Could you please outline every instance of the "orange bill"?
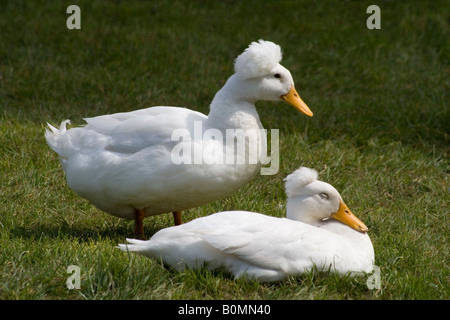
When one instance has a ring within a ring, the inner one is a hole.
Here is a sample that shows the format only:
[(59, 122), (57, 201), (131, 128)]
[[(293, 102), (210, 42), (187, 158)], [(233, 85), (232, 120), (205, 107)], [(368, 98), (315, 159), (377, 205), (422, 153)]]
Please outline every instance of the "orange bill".
[(306, 104), (302, 100), (293, 85), (291, 88), (287, 94), (281, 96), (280, 98), (295, 108), (299, 111), (311, 117), (314, 116), (312, 112)]
[(337, 220), (338, 220), (354, 229), (361, 232), (365, 232), (368, 231), (368, 227), (361, 221), (355, 216), (354, 216), (345, 203), (341, 200), (340, 199), (340, 204), (339, 208), (337, 212), (332, 214), (331, 217)]

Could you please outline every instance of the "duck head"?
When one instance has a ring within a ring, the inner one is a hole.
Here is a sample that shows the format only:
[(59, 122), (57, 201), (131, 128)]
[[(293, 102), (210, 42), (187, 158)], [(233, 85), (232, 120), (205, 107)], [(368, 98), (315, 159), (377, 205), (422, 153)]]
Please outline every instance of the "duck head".
[(280, 63), (282, 57), (281, 48), (276, 44), (269, 41), (260, 40), (257, 42), (252, 42), (246, 50), (235, 59), (235, 73), (231, 78), (234, 84), (234, 90), (240, 98), (254, 103), (259, 100), (270, 101), (276, 101), (283, 100), (301, 112), (311, 117), (313, 113), (300, 97), (295, 88), (294, 82), (291, 73), (284, 67)]
[(327, 183), (317, 180), (318, 175), (316, 171), (312, 169), (301, 167), (285, 178), (285, 188), (288, 198), (286, 207), (287, 211), (287, 218), (303, 222), (314, 225), (320, 224), (323, 220), (330, 219), (336, 219), (356, 230), (362, 232), (368, 231), (368, 227), (352, 213), (342, 199), (339, 193), (334, 187)]

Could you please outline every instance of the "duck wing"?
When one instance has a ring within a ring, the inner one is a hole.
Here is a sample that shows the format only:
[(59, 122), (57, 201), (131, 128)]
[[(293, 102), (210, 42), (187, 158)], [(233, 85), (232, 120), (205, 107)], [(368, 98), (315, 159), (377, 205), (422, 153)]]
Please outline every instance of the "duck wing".
[[(276, 218), (260, 214), (240, 212), (234, 219), (230, 216), (230, 225), (218, 232), (201, 234), (202, 239), (211, 246), (224, 253), (236, 257), (248, 265), (262, 269), (278, 271), (287, 274), (301, 273), (316, 266), (319, 268), (328, 267), (336, 251), (336, 244), (328, 232), (304, 223), (283, 218)], [(236, 228), (232, 229), (235, 224)]]
[(105, 150), (117, 153), (132, 154), (141, 151), (142, 149), (154, 146), (174, 146), (170, 139), (174, 130), (181, 129), (190, 131), (193, 125), (194, 121), (203, 121), (208, 117), (201, 113), (186, 108), (176, 107), (165, 107), (154, 107), (123, 113), (119, 113), (88, 118), (83, 119), (88, 123), (85, 129), (94, 131), (108, 138), (105, 146)]

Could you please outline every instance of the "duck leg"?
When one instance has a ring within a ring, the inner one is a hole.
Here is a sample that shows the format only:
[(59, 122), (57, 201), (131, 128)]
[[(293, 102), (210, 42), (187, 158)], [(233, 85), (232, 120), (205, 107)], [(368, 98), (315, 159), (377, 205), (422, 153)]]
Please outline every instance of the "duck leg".
[(177, 225), (181, 225), (182, 223), (181, 215), (181, 211), (175, 211), (174, 213), (173, 211), (174, 224)]
[(138, 239), (145, 240), (144, 230), (143, 226), (143, 222), (145, 215), (145, 211), (143, 210), (139, 210), (135, 209), (135, 237)]

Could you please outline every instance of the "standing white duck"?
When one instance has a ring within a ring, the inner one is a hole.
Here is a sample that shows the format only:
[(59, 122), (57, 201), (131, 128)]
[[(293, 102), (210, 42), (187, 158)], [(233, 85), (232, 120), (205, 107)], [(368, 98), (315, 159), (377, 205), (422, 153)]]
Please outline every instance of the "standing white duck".
[(336, 189), (327, 183), (317, 180), (317, 174), (315, 170), (303, 167), (297, 170), (286, 178), (287, 208), (287, 218), (277, 218), (258, 213), (242, 211), (234, 211), (222, 212), (199, 218), (185, 224), (160, 230), (148, 241), (127, 239), (130, 244), (120, 244), (118, 248), (144, 255), (151, 258), (160, 259), (178, 270), (200, 267), (206, 263), (209, 269), (224, 267), (235, 276), (256, 279), (262, 282), (283, 280), (289, 275), (300, 274), (315, 267), (320, 270), (337, 272), (343, 274), (350, 272), (368, 272), (374, 262), (374, 250), (370, 239), (366, 232), (368, 228), (350, 212)]
[[(313, 113), (298, 95), (290, 72), (279, 63), (282, 57), (280, 47), (272, 42), (260, 40), (252, 43), (235, 61), (235, 72), (213, 99), (208, 116), (185, 108), (158, 106), (129, 112), (86, 118), (87, 126), (65, 129), (70, 120), (63, 121), (59, 129), (48, 124), (45, 135), (48, 145), (58, 154), (70, 188), (105, 212), (121, 218), (135, 219), (135, 235), (143, 238), (143, 218), (173, 211), (176, 226), (181, 223), (180, 211), (224, 198), (245, 185), (260, 169), (261, 152), (251, 148), (240, 149), (233, 144), (229, 145), (217, 138), (217, 132), (225, 138), (227, 130), (255, 130), (257, 146), (267, 140), (254, 104), (259, 100), (275, 101), (282, 99), (310, 117)], [(222, 163), (196, 157), (195, 152), (191, 155), (187, 150), (215, 150), (238, 160), (232, 163)], [(174, 149), (187, 161), (174, 161)], [(215, 134), (214, 138), (206, 133), (212, 130)], [(253, 162), (244, 160), (252, 158)]]

